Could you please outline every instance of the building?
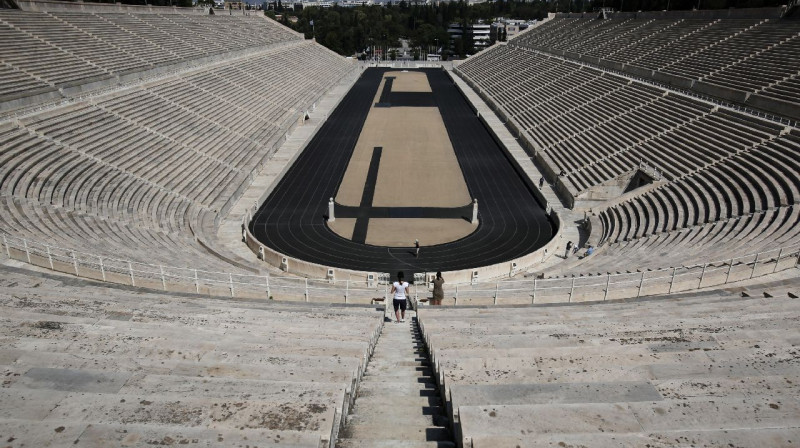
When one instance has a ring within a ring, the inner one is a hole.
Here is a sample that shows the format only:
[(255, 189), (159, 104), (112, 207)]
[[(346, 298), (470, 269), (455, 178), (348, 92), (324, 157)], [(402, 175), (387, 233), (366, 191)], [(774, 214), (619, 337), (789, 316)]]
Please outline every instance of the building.
[(491, 41), (494, 42), (500, 40), (505, 36), (505, 40), (509, 40), (517, 35), (522, 31), (525, 30), (537, 22), (538, 21), (525, 22), (527, 21), (507, 19), (500, 17), (491, 25)]
[(474, 53), (480, 51), (490, 46), (492, 42), (491, 37), (491, 31), (492, 25), (488, 24), (479, 23), (467, 25), (466, 32), (463, 28), (462, 24), (458, 23), (451, 23), (447, 30), (450, 36), (451, 50), (455, 50), (455, 41), (458, 39), (472, 38), (466, 48), (472, 48)]
[(476, 52), (482, 50), (491, 45), (491, 25), (487, 24), (473, 24), (469, 26), (471, 33), (474, 47)]
[(338, 0), (337, 5), (341, 7), (349, 7), (366, 6), (370, 6), (375, 3), (371, 0)]

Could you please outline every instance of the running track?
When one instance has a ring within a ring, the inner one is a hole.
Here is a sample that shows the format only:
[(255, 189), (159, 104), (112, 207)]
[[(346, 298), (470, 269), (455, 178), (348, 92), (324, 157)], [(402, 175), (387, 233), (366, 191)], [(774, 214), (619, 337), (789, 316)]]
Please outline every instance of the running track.
[(413, 279), (414, 272), (460, 270), (506, 262), (540, 248), (552, 238), (554, 229), (543, 210), (497, 144), (444, 71), (432, 69), (423, 70), (427, 75), (471, 196), (479, 199), (479, 226), (473, 234), (454, 242), (421, 248), (419, 259), (413, 256), (412, 241), (405, 248), (388, 248), (357, 243), (341, 237), (329, 230), (325, 223), (328, 199), (335, 196), (384, 72), (397, 69), (371, 68), (365, 71), (256, 213), (249, 229), (262, 244), (291, 257), (328, 266), (362, 271), (395, 273), (400, 270), (405, 271), (406, 279)]

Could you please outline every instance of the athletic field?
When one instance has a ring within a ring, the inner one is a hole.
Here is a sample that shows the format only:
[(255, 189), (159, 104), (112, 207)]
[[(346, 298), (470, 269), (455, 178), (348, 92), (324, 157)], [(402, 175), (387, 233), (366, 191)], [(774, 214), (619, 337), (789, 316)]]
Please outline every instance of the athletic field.
[[(291, 257), (328, 266), (366, 271), (394, 273), (403, 269), (409, 279), (416, 272), (466, 269), (509, 261), (542, 247), (555, 231), (531, 192), (532, 184), (524, 181), (443, 70), (367, 69), (257, 212), (251, 224), (251, 232), (265, 245)], [(328, 200), (335, 199), (335, 221), (327, 222)], [(473, 198), (479, 199), (478, 224), (471, 223)], [(420, 240), (420, 256), (414, 255), (414, 240)]]

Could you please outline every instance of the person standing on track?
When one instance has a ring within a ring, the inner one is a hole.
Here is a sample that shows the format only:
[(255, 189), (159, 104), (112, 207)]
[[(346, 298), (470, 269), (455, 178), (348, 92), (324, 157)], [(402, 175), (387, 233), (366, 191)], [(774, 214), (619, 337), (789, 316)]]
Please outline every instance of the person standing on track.
[(419, 239), (415, 239), (415, 257), (419, 258), (418, 257), (420, 249)]
[(432, 305), (438, 305), (440, 306), (443, 299), (444, 298), (443, 285), (445, 282), (442, 277), (441, 272), (437, 271), (436, 276), (433, 281), (433, 294)]
[(393, 295), (393, 306), (396, 318), (396, 323), (404, 322), (404, 315), (406, 310), (407, 292), (409, 287), (408, 283), (404, 281), (404, 275), (403, 271), (399, 271), (397, 275), (398, 281), (394, 282), (390, 293)]

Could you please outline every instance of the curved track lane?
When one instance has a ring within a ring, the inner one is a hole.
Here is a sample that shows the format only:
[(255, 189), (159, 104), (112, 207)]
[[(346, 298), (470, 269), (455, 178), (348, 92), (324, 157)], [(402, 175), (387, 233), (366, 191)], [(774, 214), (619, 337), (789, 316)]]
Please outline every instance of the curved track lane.
[(444, 71), (425, 70), (471, 196), (479, 199), (479, 226), (474, 233), (457, 241), (421, 248), (419, 259), (415, 258), (411, 247), (391, 248), (355, 243), (332, 232), (325, 223), (328, 199), (335, 196), (384, 72), (391, 69), (372, 68), (365, 71), (256, 213), (250, 226), (254, 236), (266, 246), (291, 257), (328, 266), (365, 271), (394, 273), (403, 269), (410, 279), (413, 272), (460, 270), (506, 262), (536, 250), (552, 238), (554, 230), (545, 213), (497, 143), (480, 121)]

